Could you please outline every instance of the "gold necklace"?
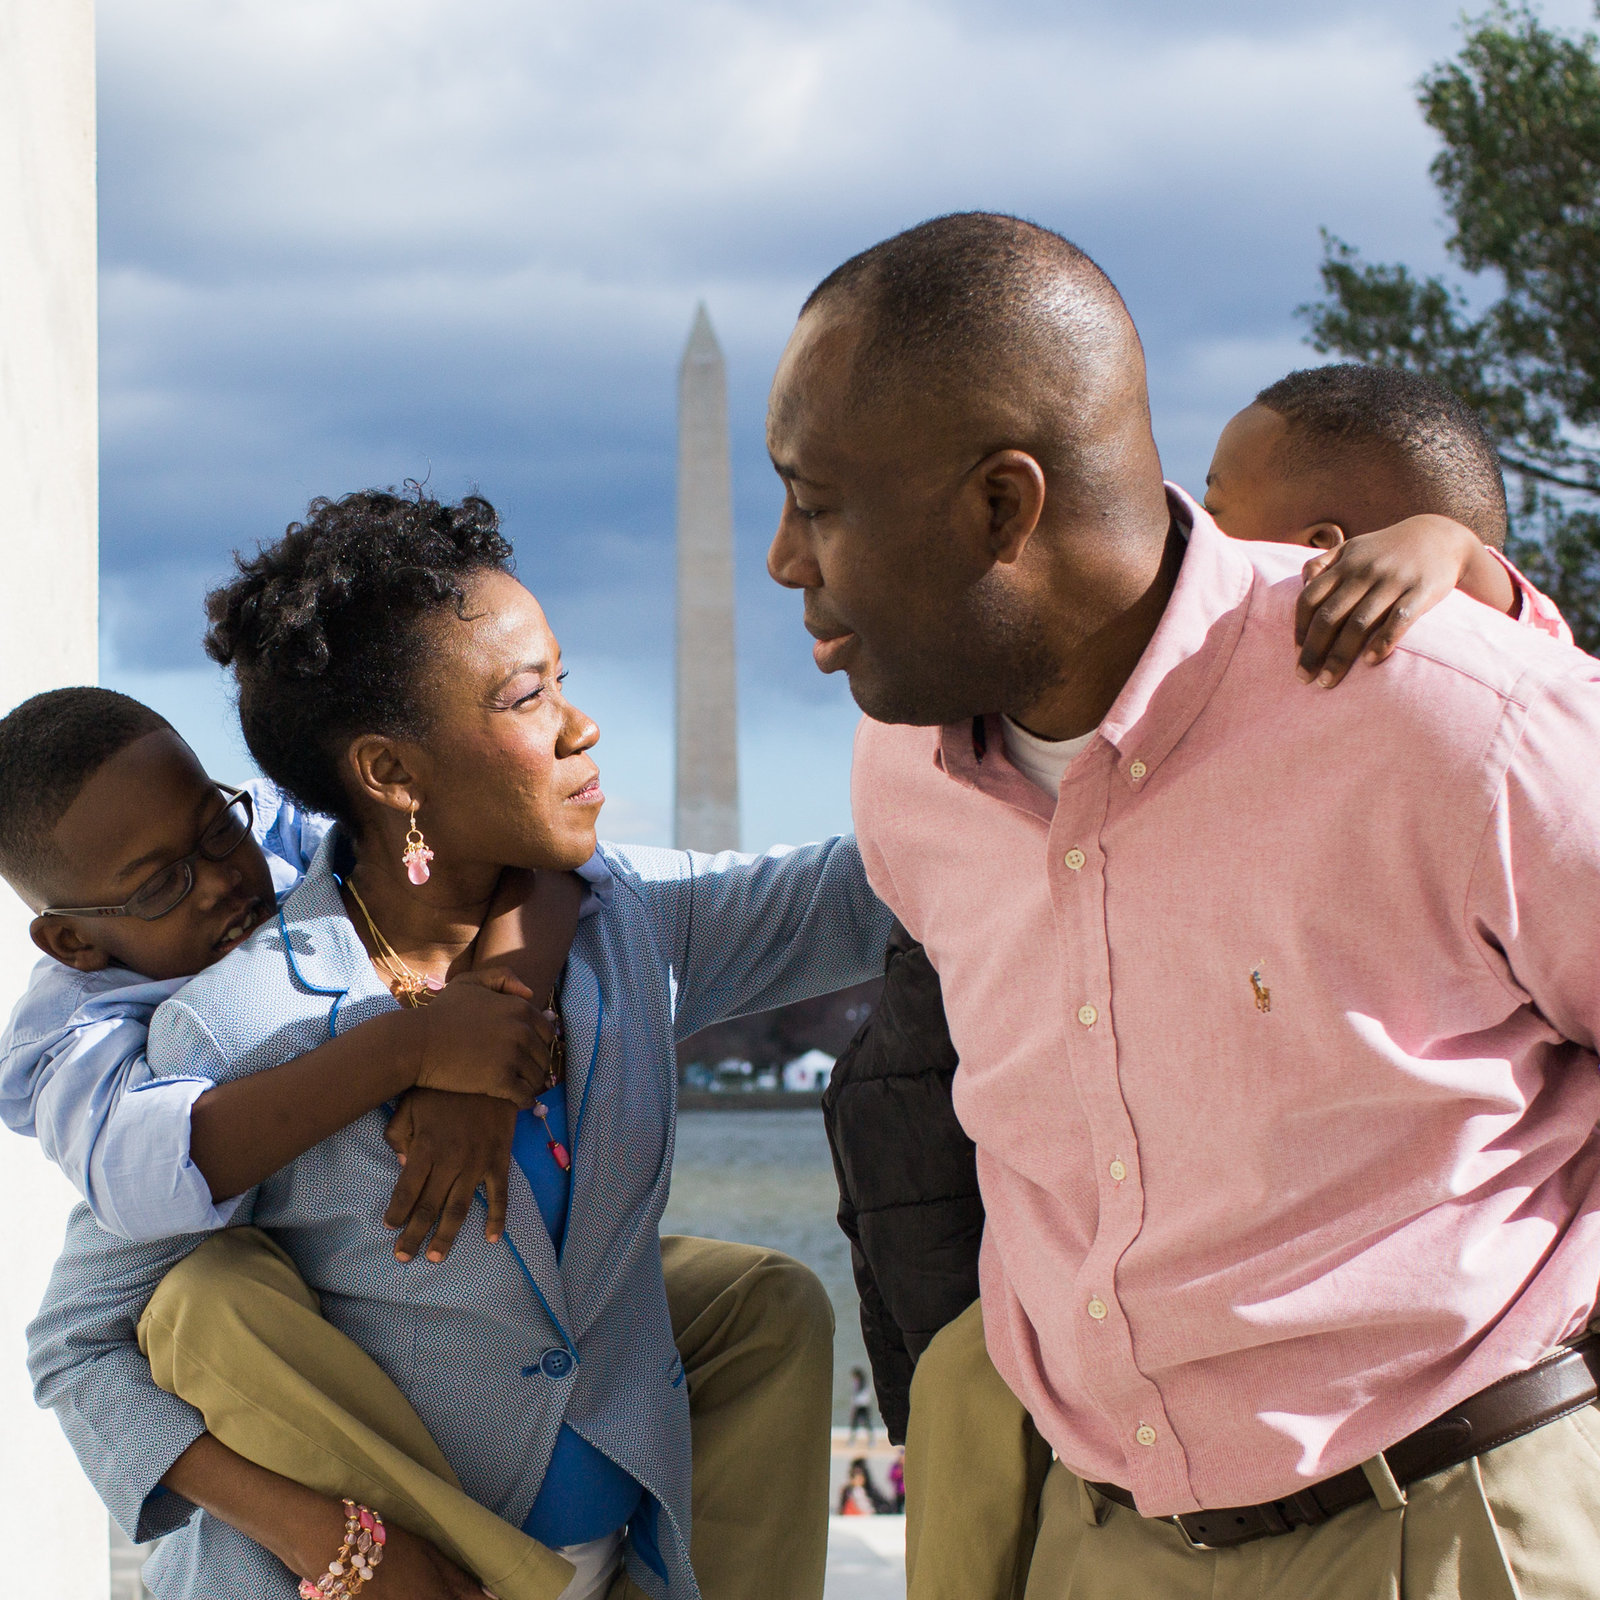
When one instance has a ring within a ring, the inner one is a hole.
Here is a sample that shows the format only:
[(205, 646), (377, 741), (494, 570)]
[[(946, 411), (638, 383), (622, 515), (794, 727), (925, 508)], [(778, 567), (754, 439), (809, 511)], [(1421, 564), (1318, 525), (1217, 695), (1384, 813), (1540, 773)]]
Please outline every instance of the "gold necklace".
[(553, 1018), (554, 1033), (549, 1049), (549, 1075), (547, 1088), (552, 1088), (564, 1081), (566, 1069), (566, 1046), (564, 1020), (559, 1001), (560, 985), (559, 980), (550, 995), (547, 1010)]
[(421, 1006), (444, 986), (430, 975), (419, 974), (404, 961), (378, 928), (369, 910), (352, 880), (347, 878), (345, 884), (362, 915), (374, 946), (377, 959), (391, 977), (390, 988), (402, 1002), (415, 1009)]
[[(390, 975), (392, 990), (402, 1002), (413, 1008), (422, 1007), (444, 986), (430, 975), (419, 974), (407, 964), (381, 932), (352, 880), (346, 878), (344, 882), (361, 913), (375, 947), (378, 961)], [(551, 991), (546, 1010), (554, 1017), (554, 1034), (549, 1051), (547, 1090), (564, 1081), (566, 1061), (564, 1022), (559, 1003), (560, 982)], [(542, 1106), (535, 1113), (544, 1115)]]

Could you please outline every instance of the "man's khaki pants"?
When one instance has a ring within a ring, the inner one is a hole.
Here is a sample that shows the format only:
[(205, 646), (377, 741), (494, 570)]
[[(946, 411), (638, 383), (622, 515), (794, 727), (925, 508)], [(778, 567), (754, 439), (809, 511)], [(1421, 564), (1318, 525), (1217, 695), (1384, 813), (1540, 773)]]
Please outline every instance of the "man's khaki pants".
[(1194, 1551), (1177, 1528), (1107, 1501), (1055, 1461), (988, 1360), (976, 1305), (936, 1337), (916, 1369), (907, 1447), (908, 1591), (915, 1600), (1206, 1600), (1600, 1600), (1600, 1410), (1593, 1406), (1397, 1493), (1374, 1478), (1378, 1498), (1320, 1525), (1223, 1551)]
[(1026, 1411), (994, 1369), (985, 1346), (980, 1306), (976, 1302), (937, 1334), (918, 1361), (912, 1383), (905, 1461), (908, 1600), (1022, 1600), (1033, 1551), (1041, 1489), (1052, 1457)]
[(1600, 1595), (1600, 1417), (1593, 1406), (1456, 1467), (1413, 1484), (1402, 1494), (1352, 1508), (1324, 1524), (1223, 1551), (1193, 1551), (1177, 1528), (1104, 1501), (1057, 1461), (1047, 1477), (1027, 1600), (1451, 1600), (1596, 1600)]
[[(139, 1339), (158, 1385), (198, 1408), (212, 1434), (241, 1456), (328, 1496), (354, 1498), (432, 1542), (503, 1600), (556, 1600), (573, 1574), (570, 1564), (467, 1496), (409, 1403), (372, 1358), (328, 1323), (287, 1255), (260, 1230), (243, 1228), (219, 1232), (168, 1273), (140, 1320)], [(811, 1271), (776, 1251), (718, 1241), (667, 1236), (661, 1248), (674, 1336), (687, 1375), (693, 1454), (691, 1559), (705, 1600), (821, 1600), (826, 1556), (833, 1319), (826, 1293)], [(614, 1600), (640, 1593), (624, 1575), (608, 1591)]]

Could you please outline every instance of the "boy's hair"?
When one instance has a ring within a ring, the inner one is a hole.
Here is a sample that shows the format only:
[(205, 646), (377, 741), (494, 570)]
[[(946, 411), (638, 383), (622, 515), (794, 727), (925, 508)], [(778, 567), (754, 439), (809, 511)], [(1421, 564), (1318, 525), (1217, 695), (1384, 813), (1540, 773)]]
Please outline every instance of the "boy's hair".
[(1309, 473), (1353, 465), (1378, 453), (1410, 479), (1424, 499), (1415, 509), (1450, 516), (1473, 530), (1487, 545), (1503, 547), (1508, 524), (1505, 489), (1496, 448), (1475, 411), (1457, 394), (1431, 377), (1392, 367), (1345, 362), (1295, 371), (1260, 391), (1255, 403), (1281, 415), (1288, 429), (1280, 454), (1280, 465), (1291, 474)]
[(171, 726), (159, 713), (125, 694), (97, 687), (83, 686), (46, 691), (24, 702), (0, 720), (0, 873), (28, 899), (38, 899), (61, 862), (51, 842), (51, 832), (90, 778), (108, 759), (145, 734)]

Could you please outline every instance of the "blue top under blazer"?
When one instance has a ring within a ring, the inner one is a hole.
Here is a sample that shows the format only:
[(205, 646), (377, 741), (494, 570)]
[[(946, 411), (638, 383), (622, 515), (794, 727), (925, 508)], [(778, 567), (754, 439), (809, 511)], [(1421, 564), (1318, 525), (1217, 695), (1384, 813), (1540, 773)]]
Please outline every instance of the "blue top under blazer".
[[(675, 1041), (719, 1020), (862, 982), (879, 971), (891, 919), (868, 887), (853, 838), (838, 839), (750, 858), (604, 845), (586, 873), (599, 887), (573, 943), (563, 989), (574, 1178), (564, 1250), (559, 1261), (524, 1175), (512, 1163), (506, 1236), (493, 1246), (468, 1224), (445, 1264), (398, 1263), (381, 1216), (399, 1170), (378, 1109), (327, 1139), (245, 1195), (230, 1225), (261, 1225), (289, 1252), (332, 1323), (366, 1349), (404, 1392), (472, 1496), (520, 1527), (535, 1498), (563, 1421), (640, 1480), (655, 1515), (636, 1522), (627, 1560), (632, 1579), (658, 1600), (691, 1600), (699, 1593), (690, 1567), (690, 1446), (687, 1400), (666, 1306), (657, 1233), (671, 1174), (676, 1093)], [(173, 1462), (205, 1429), (198, 1411), (156, 1387), (136, 1342), (136, 1322), (162, 1276), (204, 1236), (136, 1244), (101, 1231), (80, 1205), (28, 1341), (36, 1399), (55, 1410), (80, 1462), (121, 1527), (138, 1542), (164, 1537), (144, 1576), (161, 1600), (293, 1600), (297, 1581), (268, 1551), (158, 1485)], [(281, 1063), (395, 1005), (345, 914), (333, 865), (334, 834), (274, 920), (156, 1011), (148, 1043), (153, 1070), (229, 1081)]]

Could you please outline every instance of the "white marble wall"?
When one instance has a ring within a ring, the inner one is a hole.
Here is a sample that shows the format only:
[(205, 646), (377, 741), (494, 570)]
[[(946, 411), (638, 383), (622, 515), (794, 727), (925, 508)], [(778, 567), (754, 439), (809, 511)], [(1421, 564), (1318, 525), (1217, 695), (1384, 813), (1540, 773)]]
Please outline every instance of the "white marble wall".
[[(0, 486), (0, 712), (40, 689), (97, 678), (97, 479), (94, 17), (92, 0), (0, 0)], [(24, 1366), (22, 1330), (37, 1306), (70, 1207), (71, 1191), (31, 1144), (0, 1130), (0, 1227), (5, 1239), (0, 1287), (0, 1503), (8, 1508), (4, 1592), (45, 1595), (54, 1600), (106, 1600), (109, 1579), (106, 1517), (69, 1452), (53, 1417), (33, 1407)], [(0, 999), (8, 1009), (32, 962), (23, 906), (0, 885)]]

